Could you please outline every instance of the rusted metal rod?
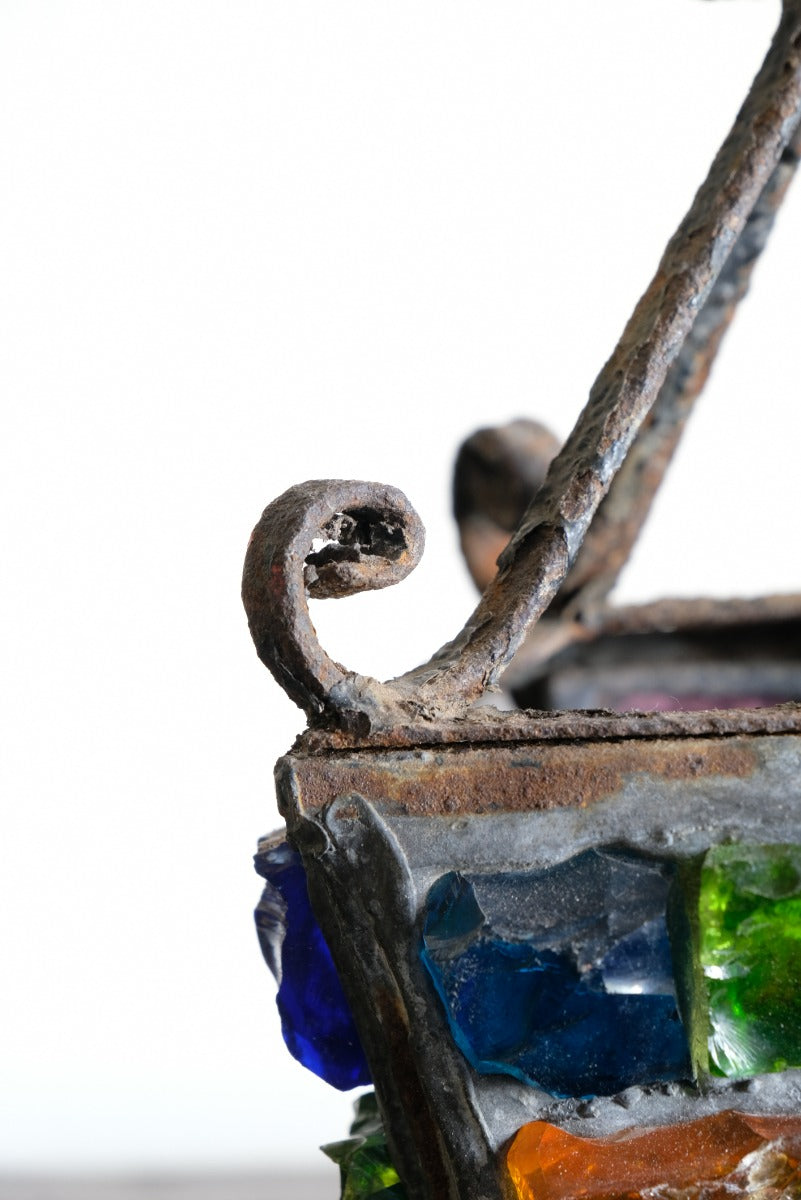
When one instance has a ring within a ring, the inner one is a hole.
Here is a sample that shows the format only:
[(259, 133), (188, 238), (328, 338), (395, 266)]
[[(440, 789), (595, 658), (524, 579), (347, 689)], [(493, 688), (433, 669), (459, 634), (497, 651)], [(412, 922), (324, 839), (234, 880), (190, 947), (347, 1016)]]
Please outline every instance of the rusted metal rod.
[(667, 373), (716, 282), (751, 213), (797, 129), (801, 112), (801, 0), (785, 2), (779, 26), (763, 65), (691, 208), (668, 244), (653, 281), (637, 305), (615, 351), (598, 378), (574, 430), (552, 464), (545, 483), (500, 560), (500, 570), (461, 633), (426, 664), (395, 681), (422, 715), (460, 712), (498, 678), (530, 628), (550, 604), (568, 574), (592, 518), (663, 385)]
[(655, 496), (739, 304), (748, 291), (753, 269), (767, 242), (779, 208), (796, 171), (801, 151), (801, 127), (787, 146), (750, 215), (741, 234), (672, 366), (652, 407), (594, 517), (574, 563), (549, 611), (569, 609), (580, 616), (603, 600), (614, 587), (649, 514)]

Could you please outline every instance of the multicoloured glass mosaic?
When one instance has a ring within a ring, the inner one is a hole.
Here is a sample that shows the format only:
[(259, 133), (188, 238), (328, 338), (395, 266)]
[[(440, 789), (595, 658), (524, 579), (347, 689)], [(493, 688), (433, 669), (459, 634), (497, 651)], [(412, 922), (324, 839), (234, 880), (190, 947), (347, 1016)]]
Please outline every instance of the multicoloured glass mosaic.
[[(678, 864), (606, 848), (589, 850), (548, 869), (487, 874), (450, 872), (435, 882), (426, 899), (421, 954), (446, 1011), (455, 1042), (479, 1073), (506, 1073), (558, 1096), (612, 1095), (630, 1086), (713, 1075), (741, 1078), (801, 1065), (801, 845), (716, 845), (699, 858)], [(729, 1111), (688, 1123), (585, 1140), (540, 1120), (522, 1127), (512, 1141), (506, 1161), (518, 1200), (718, 1200), (730, 1196), (793, 1200), (801, 1196), (801, 1118), (749, 1116)], [(278, 1002), (285, 1041), (295, 1057), (328, 1082), (342, 1089), (369, 1082), (369, 1070), (327, 945), (310, 906), (304, 870), (299, 856), (285, 842), (260, 855), (259, 868), (268, 884), (256, 915), (262, 947), (279, 981)], [(343, 1200), (407, 1197), (390, 1157), (373, 1095), (360, 1097), (350, 1139), (323, 1148), (340, 1167)]]
[(722, 845), (676, 871), (670, 862), (593, 849), (546, 870), (484, 874), (448, 873), (437, 881), (427, 897), (421, 955), (443, 1004), (457, 1045), (479, 1073), (507, 1073), (558, 1096), (612, 1095), (634, 1084), (650, 1084), (714, 1074), (741, 1078), (801, 1065), (801, 846)]

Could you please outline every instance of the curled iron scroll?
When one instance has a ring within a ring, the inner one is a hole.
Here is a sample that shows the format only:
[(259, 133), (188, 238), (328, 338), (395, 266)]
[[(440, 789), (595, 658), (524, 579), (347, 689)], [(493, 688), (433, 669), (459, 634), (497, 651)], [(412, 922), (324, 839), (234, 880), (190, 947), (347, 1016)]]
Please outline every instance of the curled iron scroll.
[(292, 699), (313, 719), (328, 708), (370, 707), (378, 702), (379, 682), (354, 675), (332, 660), (320, 646), (309, 612), (307, 598), (345, 597), (366, 590), (385, 588), (403, 579), (418, 564), (424, 548), (424, 529), (420, 518), (402, 492), (393, 487), (361, 481), (315, 480), (292, 487), (267, 507), (252, 534), (245, 559), (242, 594), (257, 653)]

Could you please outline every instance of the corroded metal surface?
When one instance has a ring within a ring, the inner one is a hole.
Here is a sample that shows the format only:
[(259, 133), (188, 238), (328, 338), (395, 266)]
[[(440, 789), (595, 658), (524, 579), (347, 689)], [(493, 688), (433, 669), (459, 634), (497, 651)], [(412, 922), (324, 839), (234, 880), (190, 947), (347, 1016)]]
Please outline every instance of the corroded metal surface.
[(801, 151), (801, 131), (797, 130), (747, 219), (746, 224), (668, 374), (656, 400), (598, 510), (575, 561), (561, 589), (557, 602), (559, 608), (569, 604), (584, 616), (589, 603), (596, 603), (611, 591), (635, 543), (697, 399), (705, 385), (716, 356), (738, 306), (748, 290), (754, 266), (766, 244), (777, 213), (795, 173)]
[(505, 812), (536, 812), (576, 805), (586, 806), (619, 790), (625, 780), (652, 772), (664, 778), (694, 778), (748, 777), (757, 766), (756, 751), (746, 738), (706, 740), (581, 742), (565, 744), (472, 746), (450, 747), (405, 754), (386, 752), (378, 756), (363, 752), (344, 758), (318, 757), (292, 760), (291, 766), (304, 814), (321, 810), (335, 798), (356, 794), (382, 804), (382, 812), (426, 817), (472, 815), (480, 817)]
[(327, 755), (294, 753), (279, 762), (276, 782), (289, 833), (304, 857), (311, 896), (357, 1021), (391, 1139), (393, 1156), (411, 1196), (455, 1200), (501, 1200), (506, 1182), (497, 1151), (526, 1120), (547, 1119), (583, 1136), (607, 1135), (622, 1128), (688, 1120), (747, 1102), (749, 1111), (776, 1114), (798, 1111), (801, 1072), (762, 1077), (743, 1084), (720, 1081), (699, 1087), (689, 1082), (632, 1087), (613, 1097), (559, 1100), (512, 1078), (478, 1075), (452, 1047), (444, 1016), (418, 954), (422, 910), (429, 888), (444, 871), (543, 869), (587, 848), (604, 845), (685, 862), (721, 840), (783, 841), (801, 818), (801, 792), (787, 784), (801, 775), (801, 736), (739, 736), (566, 743), (559, 745), (506, 744)]
[[(547, 478), (500, 560), (500, 570), (461, 633), (426, 664), (387, 684), (359, 676), (333, 663), (319, 645), (306, 609), (305, 588), (320, 588), (321, 595), (347, 594), (361, 586), (384, 586), (414, 566), (419, 524), (401, 493), (377, 485), (317, 483), (292, 489), (269, 507), (256, 531), (246, 562), (243, 594), (258, 651), (291, 695), (315, 721), (365, 728), (389, 727), (405, 719), (423, 722), (464, 712), (498, 678), (531, 628), (559, 592), (591, 521), (663, 385), (666, 376), (797, 129), (801, 112), (801, 1), (786, 2), (777, 34), (745, 103), (683, 222), (669, 243), (654, 279), (640, 300), (613, 355), (600, 374), (574, 430), (551, 465)], [(334, 559), (318, 560), (314, 537), (327, 537), (355, 554), (352, 562), (340, 551)], [(351, 538), (354, 527), (370, 529), (367, 552)], [(378, 560), (392, 564), (376, 585), (373, 563)]]
[(537, 744), (556, 741), (571, 742), (579, 739), (597, 742), (626, 739), (732, 736), (740, 733), (777, 734), (801, 732), (801, 704), (791, 702), (771, 707), (690, 712), (620, 713), (585, 711), (538, 712), (508, 711), (483, 708), (466, 717), (419, 725), (399, 723), (391, 728), (361, 735), (353, 731), (309, 729), (296, 740), (295, 751), (313, 754), (347, 753), (356, 749), (399, 749), (418, 746), (430, 747), (467, 744), (477, 747), (490, 746), (500, 741)]

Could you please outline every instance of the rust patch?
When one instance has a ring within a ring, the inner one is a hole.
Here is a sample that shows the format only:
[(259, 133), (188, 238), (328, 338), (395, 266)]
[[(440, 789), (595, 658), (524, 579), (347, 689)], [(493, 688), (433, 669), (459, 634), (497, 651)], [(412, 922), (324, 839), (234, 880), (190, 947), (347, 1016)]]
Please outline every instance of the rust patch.
[(297, 779), (300, 809), (309, 815), (337, 797), (356, 792), (390, 811), (413, 815), (450, 815), (540, 811), (563, 807), (585, 807), (619, 792), (625, 781), (638, 775), (675, 780), (709, 777), (747, 777), (756, 769), (759, 753), (752, 740), (745, 738), (702, 741), (698, 739), (634, 744), (623, 742), (469, 748), (444, 748), (436, 754), (422, 750), (415, 753), (361, 753), (345, 758), (312, 758), (285, 760)]

